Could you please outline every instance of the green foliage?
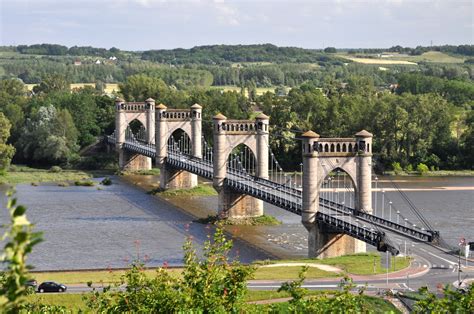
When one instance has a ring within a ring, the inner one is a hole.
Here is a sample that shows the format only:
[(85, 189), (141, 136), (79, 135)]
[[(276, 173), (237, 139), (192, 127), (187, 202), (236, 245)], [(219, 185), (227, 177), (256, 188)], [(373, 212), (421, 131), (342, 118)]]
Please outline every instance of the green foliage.
[[(307, 289), (302, 287), (307, 269), (307, 267), (303, 267), (303, 268), (299, 275), (299, 279), (295, 281), (283, 283), (278, 291), (284, 291), (289, 293), (292, 298), (289, 302), (288, 311), (292, 313), (363, 313), (369, 310), (368, 304), (365, 301), (363, 294), (366, 288), (360, 288), (357, 294), (353, 294), (352, 291), (355, 287), (351, 278), (345, 277), (342, 279), (340, 284), (341, 290), (336, 292), (332, 295), (324, 294), (306, 297), (308, 293)], [(274, 310), (277, 310), (278, 305), (273, 305)]]
[(15, 152), (15, 150), (13, 146), (6, 143), (9, 137), (10, 133), (11, 124), (1, 111), (0, 113), (0, 173), (4, 172), (9, 166)]
[(49, 172), (56, 173), (62, 172), (62, 168), (58, 166), (52, 166), (49, 170)]
[(73, 159), (78, 149), (76, 144), (77, 138), (77, 132), (71, 117), (67, 110), (58, 110), (52, 105), (40, 107), (36, 113), (28, 120), (26, 125), (17, 144), (19, 150), (24, 158), (40, 163), (52, 164), (65, 163)]
[(209, 313), (240, 312), (245, 308), (245, 296), (247, 292), (246, 280), (253, 274), (253, 268), (244, 266), (237, 261), (231, 261), (228, 256), (232, 246), (232, 241), (226, 239), (221, 228), (217, 228), (211, 241), (210, 235), (204, 246), (203, 259), (199, 259), (190, 237), (183, 246), (185, 267), (181, 278), (171, 276), (164, 268), (158, 269), (154, 278), (149, 278), (144, 274), (143, 266), (140, 262), (133, 263), (131, 268), (122, 279), (126, 286), (125, 291), (113, 292), (107, 287), (103, 293), (96, 291), (86, 297), (88, 306), (92, 310), (98, 312), (154, 312), (158, 313), (181, 312), (205, 312)]
[(403, 170), (399, 162), (394, 162), (391, 164), (392, 170), (393, 170), (395, 174), (400, 174), (404, 171)]
[(426, 174), (429, 170), (428, 166), (422, 163), (419, 163), (416, 168), (416, 171), (421, 175)]
[(17, 313), (21, 307), (25, 300), (26, 295), (29, 293), (25, 285), (25, 283), (32, 278), (28, 275), (28, 271), (31, 267), (26, 264), (27, 254), (31, 253), (33, 247), (41, 241), (41, 234), (32, 232), (33, 227), (26, 217), (26, 207), (16, 204), (16, 199), (12, 198), (13, 192), (7, 192), (8, 199), (6, 207), (10, 215), (10, 221), (7, 225), (1, 226), (6, 229), (1, 239), (5, 244), (4, 249), (0, 257), (0, 261), (6, 264), (7, 268), (2, 277), (0, 289), (0, 311), (7, 313)]
[(112, 185), (112, 179), (111, 181), (110, 177), (105, 177), (101, 182), (102, 185), (108, 186)]
[(75, 186), (83, 186), (90, 187), (95, 185), (95, 182), (91, 180), (85, 180), (83, 181), (76, 181), (74, 182)]
[(265, 225), (278, 225), (282, 223), (279, 220), (272, 216), (266, 214), (257, 217), (241, 218), (232, 219), (226, 218), (228, 219), (223, 219), (218, 215), (209, 215), (205, 218), (200, 218), (195, 221), (205, 224), (231, 225), (250, 225), (254, 226)]
[(439, 298), (435, 294), (430, 292), (425, 286), (419, 290), (421, 297), (419, 301), (415, 303), (414, 313), (474, 313), (474, 284), (472, 284), (464, 290), (454, 290), (447, 285), (443, 290), (443, 297)]

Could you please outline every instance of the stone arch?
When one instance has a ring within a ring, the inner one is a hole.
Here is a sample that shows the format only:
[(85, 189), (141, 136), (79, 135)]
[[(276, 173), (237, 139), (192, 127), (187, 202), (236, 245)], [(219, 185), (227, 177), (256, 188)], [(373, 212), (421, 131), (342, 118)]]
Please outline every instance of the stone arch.
[(330, 152), (335, 152), (335, 148), (334, 144), (331, 144), (330, 147)]
[[(234, 167), (238, 168), (236, 162), (240, 162), (241, 170), (245, 170), (248, 174), (252, 175), (256, 175), (257, 160), (257, 156), (255, 152), (245, 143), (240, 143), (232, 149), (232, 151), (228, 154), (226, 164), (227, 168)], [(233, 161), (234, 158), (233, 154), (238, 155), (238, 160)]]
[(127, 126), (135, 120), (140, 122), (145, 128), (146, 130), (147, 121), (146, 112), (142, 111), (144, 112), (125, 112), (124, 115)]
[(192, 141), (192, 136), (186, 132), (183, 128), (179, 127), (168, 133), (167, 140), (167, 144), (173, 136), (175, 140), (175, 141), (179, 141), (181, 139), (179, 137), (183, 135), (185, 136), (185, 140), (186, 142), (185, 144), (183, 143), (181, 151), (187, 154), (192, 154), (192, 147), (194, 144)]
[(225, 157), (225, 160), (228, 160), (229, 156), (235, 148), (236, 148), (241, 145), (244, 145), (249, 148), (255, 158), (255, 160), (258, 160), (258, 157), (256, 141), (255, 139), (249, 136), (242, 136), (236, 135), (232, 136), (232, 135), (226, 137), (226, 146), (224, 149), (223, 153)]
[(328, 175), (333, 171), (339, 169), (347, 174), (351, 181), (354, 188), (354, 192), (357, 198), (358, 185), (357, 176), (357, 162), (355, 157), (343, 158), (345, 157), (330, 157), (328, 158), (324, 157), (320, 157), (320, 162), (318, 180), (318, 186), (320, 189), (322, 184)]
[(347, 147), (345, 143), (343, 143), (342, 148), (342, 152), (347, 152)]
[(324, 148), (324, 152), (329, 152), (329, 145), (327, 144), (325, 144)]
[(336, 152), (341, 152), (341, 145), (338, 143), (336, 146)]

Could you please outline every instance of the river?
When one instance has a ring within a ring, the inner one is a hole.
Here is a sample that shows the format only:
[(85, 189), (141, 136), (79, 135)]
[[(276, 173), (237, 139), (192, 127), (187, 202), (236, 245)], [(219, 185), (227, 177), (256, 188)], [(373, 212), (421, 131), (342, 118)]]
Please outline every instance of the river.
[[(182, 245), (186, 237), (192, 236), (199, 251), (211, 230), (204, 225), (193, 222), (196, 217), (204, 217), (215, 212), (217, 197), (175, 197), (165, 200), (146, 194), (144, 190), (156, 186), (158, 178), (154, 176), (136, 176), (126, 179), (113, 177), (114, 184), (110, 186), (82, 187), (60, 187), (53, 183), (36, 186), (21, 184), (16, 187), (18, 202), (27, 206), (29, 219), (36, 224), (35, 229), (43, 232), (44, 242), (35, 247), (29, 262), (39, 270), (66, 269), (113, 268), (124, 267), (137, 257), (146, 261), (148, 266), (159, 266), (165, 262), (171, 265), (182, 265)], [(377, 183), (377, 190), (373, 192), (373, 200), (377, 199), (376, 211), (380, 216), (382, 209), (381, 201), (383, 189), (385, 202), (384, 211), (385, 218), (391, 214), (395, 220), (397, 210), (418, 226), (422, 226), (392, 184), (391, 179), (404, 191), (411, 201), (450, 245), (457, 246), (460, 238), (464, 237), (469, 241), (474, 241), (474, 177), (391, 177), (380, 177)], [(278, 218), (283, 223), (278, 226), (227, 226), (228, 233), (236, 238), (236, 245), (232, 253), (246, 263), (255, 260), (279, 258), (298, 258), (306, 256), (307, 244), (306, 232), (300, 221), (300, 217), (270, 205), (265, 205), (265, 212)], [(0, 186), (1, 202), (4, 208), (6, 185)], [(8, 218), (4, 209), (0, 213), (1, 222)], [(391, 212), (387, 201), (392, 200)]]

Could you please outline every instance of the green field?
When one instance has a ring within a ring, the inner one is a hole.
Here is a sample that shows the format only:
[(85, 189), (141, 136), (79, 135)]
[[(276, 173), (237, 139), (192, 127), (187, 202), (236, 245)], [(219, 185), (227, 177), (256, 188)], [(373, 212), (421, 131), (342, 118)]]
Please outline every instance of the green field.
[(12, 184), (29, 183), (52, 182), (75, 181), (92, 178), (92, 176), (85, 172), (77, 170), (63, 170), (60, 172), (52, 172), (47, 169), (42, 169), (32, 168), (24, 166), (12, 166), (9, 171), (5, 174), (0, 176), (0, 184)]
[[(339, 268), (345, 272), (356, 275), (366, 275), (381, 274), (386, 272), (386, 269), (381, 267), (380, 259), (381, 260), (380, 254), (372, 253), (359, 253), (361, 254), (347, 255), (338, 257), (323, 259), (313, 259), (291, 260), (267, 261), (261, 263), (275, 264), (282, 263), (309, 263), (329, 265)], [(397, 271), (405, 268), (410, 265), (410, 259), (403, 257), (392, 257), (392, 268), (388, 271)]]
[(384, 65), (416, 65), (420, 62), (441, 63), (464, 63), (465, 58), (460, 56), (454, 56), (444, 53), (437, 51), (429, 51), (419, 55), (408, 55), (388, 52), (383, 54), (383, 58), (376, 54), (364, 54), (360, 56), (356, 56), (343, 53), (337, 54), (339, 57), (363, 64)]

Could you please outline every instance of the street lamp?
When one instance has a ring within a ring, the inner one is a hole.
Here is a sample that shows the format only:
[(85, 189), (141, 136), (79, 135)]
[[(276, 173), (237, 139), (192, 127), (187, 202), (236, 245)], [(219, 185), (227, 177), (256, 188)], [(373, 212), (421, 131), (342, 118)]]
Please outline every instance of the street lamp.
[(382, 220), (384, 217), (384, 195), (385, 191), (382, 189), (381, 193), (382, 191)]
[(391, 216), (392, 202), (393, 201), (389, 201), (389, 220), (391, 221), (392, 216)]
[(378, 182), (378, 178), (376, 175), (375, 180), (375, 197), (374, 216), (376, 216), (377, 202), (377, 190)]
[(399, 218), (400, 212), (401, 211), (397, 210), (397, 224), (399, 224)]

